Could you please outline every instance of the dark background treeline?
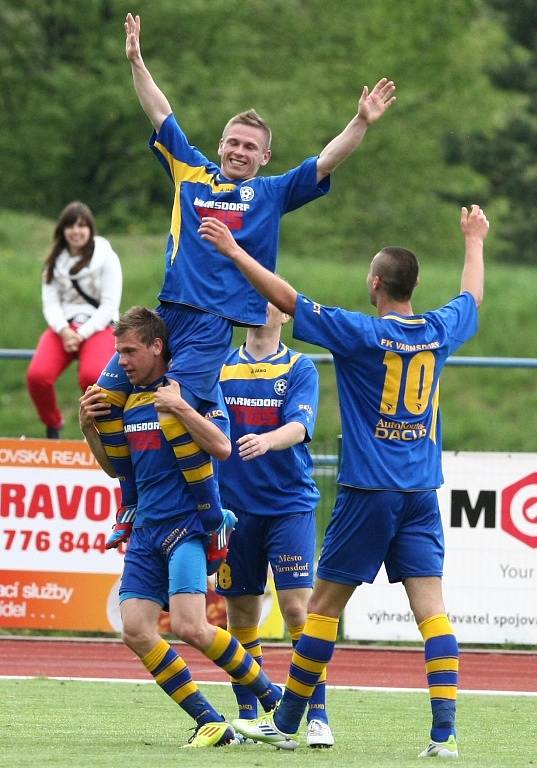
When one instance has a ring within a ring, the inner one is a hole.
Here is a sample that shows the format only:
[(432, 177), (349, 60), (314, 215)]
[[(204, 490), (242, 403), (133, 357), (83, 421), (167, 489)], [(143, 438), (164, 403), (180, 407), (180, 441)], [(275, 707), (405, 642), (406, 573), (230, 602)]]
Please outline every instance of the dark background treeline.
[[(333, 193), (324, 206), (305, 207), (284, 230), (282, 246), (298, 254), (350, 259), (357, 249), (369, 252), (382, 242), (399, 242), (431, 254), (451, 253), (454, 242), (452, 215), (454, 206), (471, 200), (486, 203), (489, 214), (501, 222), (490, 243), (491, 252), (529, 261), (537, 223), (526, 213), (537, 197), (535, 67), (537, 0), (407, 0), (336, 0), (142, 0), (135, 7), (121, 0), (4, 0), (0, 8), (0, 206), (54, 218), (67, 200), (82, 198), (95, 209), (102, 228), (132, 233), (163, 230), (168, 218), (170, 188), (144, 148), (150, 127), (136, 100), (124, 51), (123, 20), (128, 9), (141, 14), (143, 56), (195, 145), (213, 158), (224, 122), (233, 114), (253, 105), (267, 119), (274, 131), (272, 172), (279, 172), (318, 152), (352, 117), (361, 88), (386, 74), (398, 83), (398, 103), (389, 116), (371, 130), (359, 155), (336, 172)], [(526, 245), (512, 255), (516, 242)]]

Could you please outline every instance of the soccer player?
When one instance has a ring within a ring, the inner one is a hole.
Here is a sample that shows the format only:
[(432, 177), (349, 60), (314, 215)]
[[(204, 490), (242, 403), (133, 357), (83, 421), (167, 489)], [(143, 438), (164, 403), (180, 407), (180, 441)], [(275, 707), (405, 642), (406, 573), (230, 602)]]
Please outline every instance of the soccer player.
[[(271, 132), (264, 120), (253, 110), (234, 115), (225, 126), (218, 147), (219, 165), (212, 162), (189, 142), (173, 113), (170, 105), (143, 62), (140, 45), (140, 17), (126, 16), (126, 55), (131, 64), (134, 87), (141, 105), (155, 130), (149, 145), (173, 182), (174, 195), (170, 229), (165, 256), (165, 274), (158, 311), (168, 325), (172, 360), (169, 376), (181, 382), (183, 397), (196, 409), (215, 402), (220, 369), (229, 351), (233, 324), (262, 325), (266, 317), (266, 304), (235, 267), (208, 242), (200, 240), (197, 229), (203, 216), (215, 216), (227, 224), (242, 245), (262, 264), (272, 271), (275, 265), (281, 216), (329, 192), (329, 174), (360, 145), (369, 126), (380, 118), (395, 100), (393, 82), (382, 77), (371, 92), (364, 86), (356, 114), (344, 129), (315, 157), (308, 158), (297, 167), (279, 176), (257, 177), (258, 170), (267, 165), (271, 156)], [(135, 511), (136, 493), (128, 452), (121, 428), (121, 411), (130, 387), (115, 357), (108, 365), (97, 383), (108, 393), (112, 408), (109, 418), (99, 427), (107, 453), (116, 470), (122, 489), (123, 505), (109, 546), (116, 546), (128, 537)], [(195, 496), (205, 530), (212, 531), (222, 524), (222, 512), (211, 461), (205, 452), (192, 440), (175, 453), (178, 465)], [(171, 420), (163, 429), (164, 436), (175, 446), (177, 430), (183, 435), (182, 427)]]
[[(206, 413), (199, 413), (183, 399), (179, 385), (175, 380), (167, 381), (166, 326), (160, 315), (143, 307), (133, 307), (121, 317), (114, 331), (119, 361), (133, 387), (124, 407), (124, 432), (131, 453), (138, 496), (136, 521), (128, 547), (119, 591), (124, 643), (135, 652), (163, 690), (195, 720), (197, 730), (187, 746), (198, 747), (226, 744), (234, 740), (234, 732), (197, 688), (183, 659), (157, 632), (158, 618), (163, 607), (169, 610), (172, 630), (179, 638), (193, 646), (243, 684), (259, 698), (265, 710), (274, 707), (281, 695), (279, 687), (272, 684), (257, 663), (227, 631), (207, 623), (205, 603), (207, 581), (205, 543), (206, 537), (191, 489), (178, 470), (173, 449), (162, 435), (164, 423), (172, 417), (179, 418), (191, 435), (209, 455), (224, 460), (230, 453), (229, 424), (222, 401)], [(80, 400), (80, 423), (91, 449), (104, 470), (113, 475), (113, 470), (94, 425), (95, 416), (111, 408), (103, 399), (103, 392), (90, 387)]]
[(239, 720), (234, 723), (242, 735), (289, 749), (296, 748), (299, 723), (319, 677), (332, 656), (340, 615), (358, 584), (373, 582), (383, 562), (390, 582), (402, 582), (425, 645), (424, 650), (432, 713), (431, 741), (420, 757), (457, 758), (455, 715), (458, 674), (458, 645), (443, 602), (442, 581), (444, 542), (436, 489), (442, 483), (439, 399), (439, 377), (448, 357), (476, 333), (484, 286), (483, 244), (489, 229), (487, 217), (477, 205), (462, 209), (460, 223), (466, 247), (459, 295), (439, 309), (415, 315), (410, 301), (418, 279), (419, 266), (415, 254), (402, 247), (384, 247), (372, 260), (367, 277), (368, 292), (378, 317), (325, 306), (297, 294), (295, 289), (257, 263), (234, 240), (228, 229), (216, 219), (204, 218), (199, 233), (226, 254), (265, 297), (284, 312), (294, 316), (294, 337), (328, 348), (333, 354), (339, 395), (343, 444), (338, 496), (324, 541), (305, 627), (294, 653), (284, 696), (276, 714), (255, 721)]
[[(298, 641), (304, 626), (313, 579), (316, 537), (315, 511), (319, 494), (312, 477), (312, 461), (306, 444), (312, 439), (317, 413), (319, 384), (317, 370), (309, 358), (285, 346), (280, 340), (282, 325), (291, 318), (269, 303), (266, 325), (248, 329), (245, 343), (231, 353), (222, 369), (220, 382), (230, 421), (231, 457), (219, 466), (219, 481), (223, 504), (237, 514), (238, 522), (230, 541), (228, 556), (217, 572), (217, 592), (226, 598), (229, 630), (261, 664), (262, 652), (259, 634), (262, 600), (267, 580), (268, 562), (272, 569), (280, 608), (294, 644)], [(308, 710), (307, 743), (313, 747), (331, 747), (334, 741), (328, 722), (325, 698), (325, 675), (317, 685)], [(257, 718), (257, 700), (248, 689), (238, 683), (233, 683), (240, 718)]]

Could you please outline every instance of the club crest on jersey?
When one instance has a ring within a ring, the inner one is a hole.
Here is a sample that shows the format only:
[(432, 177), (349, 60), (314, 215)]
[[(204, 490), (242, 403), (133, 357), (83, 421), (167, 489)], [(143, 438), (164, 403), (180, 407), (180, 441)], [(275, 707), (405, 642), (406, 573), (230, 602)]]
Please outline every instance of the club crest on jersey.
[(240, 197), (243, 202), (247, 202), (251, 201), (254, 197), (255, 193), (253, 188), (249, 186), (242, 186), (240, 190)]
[(284, 395), (287, 389), (287, 381), (284, 379), (278, 379), (274, 384), (274, 391), (279, 395)]

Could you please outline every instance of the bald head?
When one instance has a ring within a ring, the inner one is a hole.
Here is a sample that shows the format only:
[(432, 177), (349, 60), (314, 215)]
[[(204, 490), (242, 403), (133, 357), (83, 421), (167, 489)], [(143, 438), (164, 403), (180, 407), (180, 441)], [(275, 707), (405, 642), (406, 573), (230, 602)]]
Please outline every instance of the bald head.
[(412, 251), (398, 246), (390, 246), (382, 249), (373, 259), (370, 269), (369, 278), (377, 276), (382, 279), (382, 286), (386, 294), (391, 298), (397, 301), (409, 301), (413, 291), (418, 281), (419, 269), (419, 264), (415, 255)]

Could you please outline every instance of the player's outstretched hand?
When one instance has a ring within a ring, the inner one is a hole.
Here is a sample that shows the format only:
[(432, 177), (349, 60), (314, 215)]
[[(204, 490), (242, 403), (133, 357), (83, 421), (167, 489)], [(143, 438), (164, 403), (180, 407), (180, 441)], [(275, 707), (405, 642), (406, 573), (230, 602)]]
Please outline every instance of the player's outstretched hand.
[(394, 82), (385, 77), (378, 81), (370, 93), (368, 87), (364, 86), (358, 105), (358, 115), (364, 119), (368, 125), (379, 119), (384, 113), (396, 100), (395, 92), (396, 87)]
[(92, 427), (95, 418), (107, 415), (111, 412), (110, 404), (104, 401), (106, 394), (102, 392), (99, 386), (95, 385), (90, 385), (86, 390), (84, 394), (79, 398), (79, 421), (82, 429)]
[(201, 224), (198, 229), (201, 238), (210, 242), (224, 255), (232, 259), (235, 257), (240, 249), (229, 229), (224, 223), (213, 217), (203, 217)]
[(472, 204), (469, 212), (466, 207), (461, 207), (461, 229), (465, 237), (475, 237), (484, 240), (488, 234), (489, 228), (489, 223), (483, 210), (477, 204)]
[(140, 15), (133, 16), (131, 13), (128, 13), (124, 24), (126, 35), (126, 56), (129, 61), (133, 61), (141, 56), (140, 41)]

